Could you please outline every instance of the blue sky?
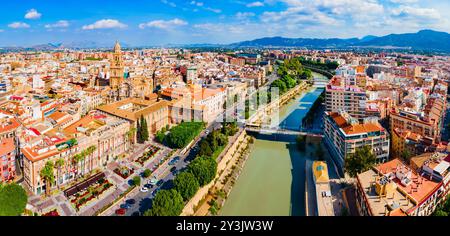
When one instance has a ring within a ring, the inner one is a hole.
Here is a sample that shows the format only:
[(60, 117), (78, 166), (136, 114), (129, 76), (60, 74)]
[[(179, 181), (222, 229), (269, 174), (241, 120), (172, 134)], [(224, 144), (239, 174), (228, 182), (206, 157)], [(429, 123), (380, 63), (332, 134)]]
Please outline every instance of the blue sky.
[(229, 43), (269, 36), (302, 37), (314, 37), (319, 38), (338, 37), (343, 38), (396, 33), (414, 32), (421, 29), (432, 29), (450, 32), (450, 1), (446, 0), (201, 0), (197, 1), (167, 0), (11, 0), (3, 0), (2, 5), (2, 15), (0, 19), (0, 46), (28, 46), (37, 44), (48, 43), (91, 41), (103, 44), (112, 44), (116, 39), (134, 46), (155, 45), (162, 45), (170, 43)]

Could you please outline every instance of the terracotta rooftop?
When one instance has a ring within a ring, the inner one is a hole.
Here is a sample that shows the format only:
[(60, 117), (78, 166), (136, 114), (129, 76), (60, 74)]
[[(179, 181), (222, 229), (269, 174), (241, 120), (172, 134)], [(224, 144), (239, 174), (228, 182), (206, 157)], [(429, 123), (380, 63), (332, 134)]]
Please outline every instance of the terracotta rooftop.
[[(152, 101), (135, 98), (129, 98), (117, 102), (102, 106), (101, 106), (96, 109), (118, 117), (132, 121), (135, 121), (141, 117), (141, 115), (151, 113), (168, 107), (169, 102), (164, 100), (156, 101)], [(130, 106), (131, 109), (120, 109), (125, 106)]]
[(5, 138), (1, 140), (0, 147), (0, 157), (5, 155), (13, 151), (14, 151), (15, 147), (14, 140), (13, 138)]
[(384, 174), (389, 173), (394, 173), (397, 171), (411, 171), (411, 175), (410, 179), (413, 181), (409, 185), (405, 186), (397, 177), (392, 180), (397, 184), (397, 186), (401, 189), (415, 200), (417, 204), (419, 204), (424, 201), (427, 197), (436, 191), (440, 187), (442, 183), (435, 182), (427, 179), (427, 178), (421, 176), (398, 159), (395, 159), (388, 162), (383, 163), (376, 167), (379, 172)]
[(0, 134), (5, 132), (9, 132), (12, 131), (20, 126), (19, 122), (14, 118), (5, 118), (4, 120), (0, 120)]
[(345, 134), (349, 135), (360, 134), (379, 131), (384, 131), (384, 128), (378, 123), (367, 123), (349, 124), (345, 118), (343, 116), (336, 112), (332, 112), (328, 114), (333, 118), (333, 119), (337, 126), (342, 129)]

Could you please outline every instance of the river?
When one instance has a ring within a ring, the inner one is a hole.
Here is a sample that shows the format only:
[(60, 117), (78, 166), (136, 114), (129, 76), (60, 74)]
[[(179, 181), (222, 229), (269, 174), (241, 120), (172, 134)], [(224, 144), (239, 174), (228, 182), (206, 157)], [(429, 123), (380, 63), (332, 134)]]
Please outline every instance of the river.
[[(225, 216), (290, 216), (288, 215), (300, 216), (305, 215), (305, 208), (304, 199), (305, 187), (304, 183), (305, 177), (305, 160), (313, 158), (310, 154), (312, 147), (307, 149), (305, 153), (297, 151), (295, 137), (285, 138), (281, 138), (261, 135), (256, 138), (249, 157), (240, 176), (236, 182), (229, 196), (219, 214)], [(302, 120), (314, 101), (319, 97), (324, 88), (312, 88), (298, 95), (296, 98), (280, 108), (279, 118), (280, 126), (286, 129), (298, 130)], [(324, 76), (313, 72), (315, 77), (324, 77)]]

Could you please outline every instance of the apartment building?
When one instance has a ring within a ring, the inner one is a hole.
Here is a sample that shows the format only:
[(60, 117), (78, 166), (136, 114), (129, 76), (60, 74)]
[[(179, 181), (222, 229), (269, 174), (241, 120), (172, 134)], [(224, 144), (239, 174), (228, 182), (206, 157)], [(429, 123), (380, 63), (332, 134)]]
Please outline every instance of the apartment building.
[(16, 148), (14, 138), (4, 138), (0, 140), (0, 183), (3, 182), (9, 181), (14, 179), (16, 170), (15, 165), (16, 167), (15, 160), (16, 152)]
[(426, 104), (418, 109), (412, 109), (408, 107), (398, 107), (391, 109), (390, 114), (390, 128), (392, 133), (394, 129), (405, 130), (410, 131), (419, 135), (434, 142), (439, 142), (441, 137), (441, 131), (443, 126), (443, 122), (446, 106), (446, 99), (441, 96), (435, 96), (431, 95), (428, 99)]
[(324, 136), (324, 140), (329, 149), (336, 164), (343, 170), (345, 161), (349, 154), (354, 153), (356, 149), (365, 146), (369, 146), (377, 158), (377, 162), (384, 162), (388, 160), (389, 156), (389, 149), (390, 145), (389, 140), (389, 136), (386, 130), (379, 124), (377, 119), (373, 118), (367, 118), (360, 122), (345, 112), (326, 112), (325, 115)]
[(364, 119), (366, 116), (366, 101), (367, 99), (365, 90), (357, 86), (353, 85), (345, 85), (344, 82), (345, 78), (337, 76), (334, 76), (326, 87), (326, 110), (329, 112), (334, 112), (345, 111), (353, 117), (360, 120)]

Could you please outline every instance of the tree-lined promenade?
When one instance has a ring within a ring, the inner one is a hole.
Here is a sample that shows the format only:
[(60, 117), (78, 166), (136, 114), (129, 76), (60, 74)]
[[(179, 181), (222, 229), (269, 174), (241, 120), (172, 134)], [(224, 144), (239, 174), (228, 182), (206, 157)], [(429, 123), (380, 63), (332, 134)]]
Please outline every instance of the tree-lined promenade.
[(279, 89), (280, 96), (281, 95), (290, 89), (295, 87), (297, 85), (302, 81), (306, 81), (312, 84), (313, 78), (311, 70), (304, 68), (299, 59), (300, 58), (292, 58), (294, 59), (282, 61), (284, 62), (279, 65), (277, 72), (279, 79), (275, 80), (271, 85), (271, 89), (275, 87)]
[(212, 131), (208, 136), (201, 141), (199, 146), (200, 148), (196, 157), (187, 167), (187, 169), (178, 174), (173, 181), (173, 188), (166, 190), (162, 190), (157, 193), (152, 203), (152, 208), (144, 213), (145, 216), (176, 216), (180, 215), (186, 202), (188, 202), (196, 193), (200, 188), (208, 184), (215, 178), (217, 170), (217, 158), (228, 143), (228, 137), (235, 135), (238, 130), (237, 124), (234, 122), (229, 123), (223, 123), (222, 129)]

